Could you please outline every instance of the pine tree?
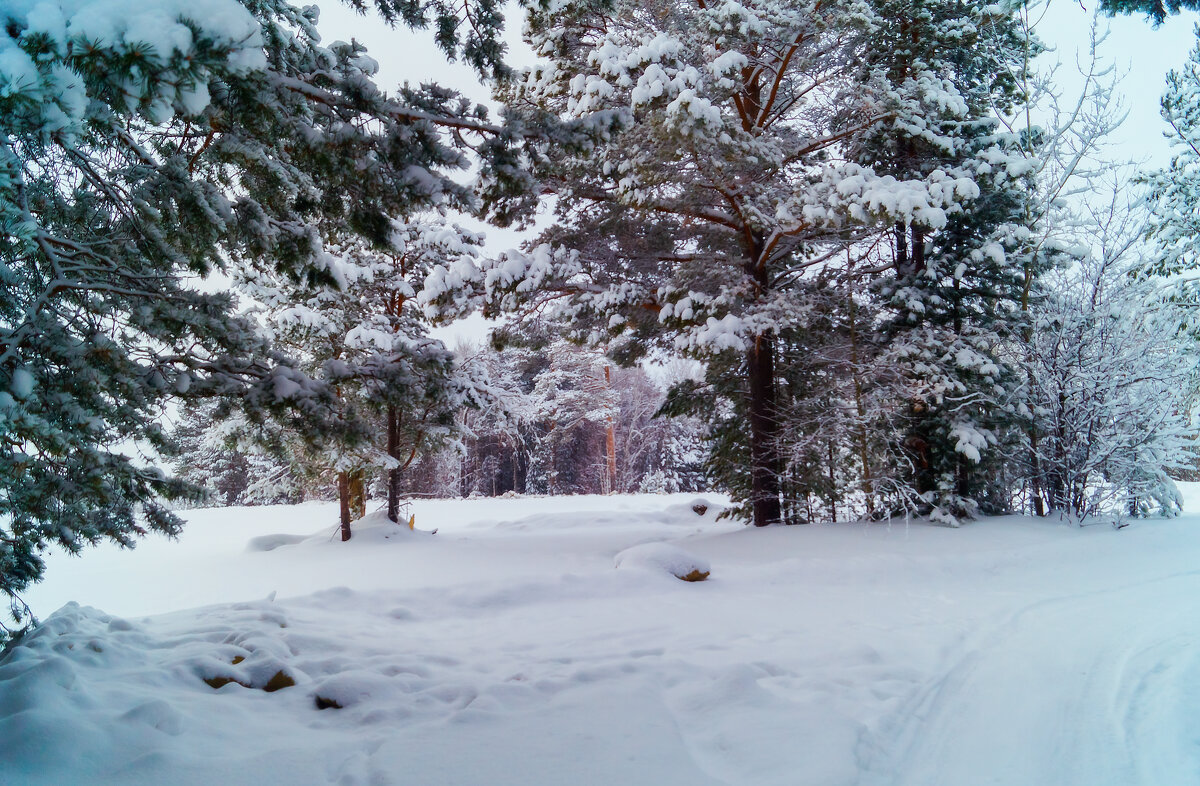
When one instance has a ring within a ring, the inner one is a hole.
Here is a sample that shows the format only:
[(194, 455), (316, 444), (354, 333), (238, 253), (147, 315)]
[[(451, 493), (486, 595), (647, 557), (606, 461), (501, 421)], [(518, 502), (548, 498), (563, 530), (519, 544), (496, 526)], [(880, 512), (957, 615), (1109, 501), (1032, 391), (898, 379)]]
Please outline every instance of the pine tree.
[(755, 525), (779, 522), (782, 515), (777, 353), (779, 333), (806, 320), (806, 305), (791, 292), (809, 271), (821, 268), (879, 221), (941, 227), (950, 213), (979, 193), (972, 179), (938, 170), (906, 181), (840, 158), (845, 145), (910, 105), (943, 99), (942, 86), (914, 83), (898, 91), (863, 61), (883, 22), (867, 2), (759, 2), (686, 7), (664, 2), (614, 2), (611, 9), (574, 1), (531, 13), (528, 28), (534, 49), (549, 61), (531, 71), (506, 98), (517, 112), (529, 106), (572, 118), (617, 121), (586, 154), (561, 156), (534, 168), (544, 187), (558, 193), (560, 224), (542, 238), (547, 244), (569, 246), (574, 252), (546, 249), (499, 259), (486, 281), (500, 308), (541, 296), (575, 324), (576, 339), (610, 343), (617, 357), (634, 358), (657, 342), (725, 370), (711, 390), (743, 417), (745, 450), (718, 459), (744, 463), (748, 480), (743, 497)]
[[(0, 43), (0, 464), (0, 590), (12, 594), (41, 576), (40, 550), (53, 543), (73, 552), (105, 538), (127, 545), (147, 530), (175, 534), (182, 523), (160, 500), (193, 494), (185, 484), (119, 448), (132, 441), (164, 454), (172, 448), (157, 421), (167, 400), (220, 396), (235, 402), (250, 422), (261, 422), (273, 409), (314, 435), (333, 425), (333, 395), (264, 343), (255, 324), (237, 316), (231, 294), (200, 292), (188, 281), (215, 271), (262, 270), (316, 283), (333, 281), (322, 239), (344, 235), (383, 245), (394, 217), (431, 205), (471, 208), (475, 201), (468, 188), (447, 175), (469, 163), (462, 149), (473, 135), (485, 153), (483, 168), (493, 191), (518, 192), (527, 181), (512, 163), (521, 155), (513, 130), (490, 124), (484, 111), (437, 87), (407, 88), (390, 97), (372, 83), (376, 65), (358, 44), (319, 45), (315, 7), (300, 10), (281, 0), (216, 0), (200, 19), (185, 0), (146, 4), (84, 2), (5, 5)], [(378, 0), (390, 19), (410, 25), (435, 19), (442, 46), (483, 67), (498, 53), (494, 2), (413, 4)], [(452, 20), (465, 11), (477, 32), (462, 39)]]
[[(401, 475), (422, 455), (435, 451), (455, 437), (458, 410), (472, 402), (474, 382), (460, 371), (442, 342), (427, 335), (434, 321), (459, 317), (468, 306), (451, 280), (456, 274), (479, 275), (474, 262), (482, 237), (442, 221), (393, 221), (386, 245), (374, 249), (358, 239), (328, 240), (329, 270), (338, 286), (311, 290), (281, 277), (254, 271), (240, 282), (240, 289), (261, 306), (275, 345), (304, 360), (305, 370), (335, 389), (340, 429), (322, 448), (301, 453), (303, 463), (337, 473), (342, 508), (342, 540), (351, 539), (351, 521), (364, 515), (367, 477), (374, 468), (385, 469), (389, 519), (399, 521)], [(293, 442), (304, 442), (304, 434), (294, 434)]]
[[(1162, 100), (1162, 116), (1170, 128), (1169, 138), (1176, 151), (1168, 169), (1148, 174), (1146, 179), (1153, 208), (1150, 218), (1149, 231), (1155, 240), (1158, 252), (1149, 272), (1161, 275), (1175, 275), (1200, 268), (1200, 32), (1198, 42), (1181, 70), (1170, 72), (1167, 77), (1167, 89)], [(1183, 283), (1183, 290), (1195, 290), (1195, 284)], [(1194, 291), (1187, 295), (1194, 299)]]

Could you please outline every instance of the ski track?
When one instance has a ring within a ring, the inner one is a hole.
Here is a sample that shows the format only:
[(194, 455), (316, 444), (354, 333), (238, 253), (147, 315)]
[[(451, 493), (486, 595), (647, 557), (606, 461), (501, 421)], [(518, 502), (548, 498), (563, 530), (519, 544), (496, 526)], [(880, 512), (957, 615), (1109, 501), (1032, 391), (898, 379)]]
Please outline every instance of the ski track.
[[(1200, 734), (1193, 723), (1200, 706), (1200, 618), (1193, 601), (1200, 592), (1200, 572), (1190, 571), (1125, 586), (1047, 600), (1026, 606), (958, 651), (955, 661), (908, 700), (881, 738), (859, 740), (863, 786), (925, 786), (965, 784), (1091, 786), (1111, 785), (1181, 786), (1200, 783)], [(1061, 642), (1064, 629), (1072, 632), (1070, 646), (1048, 646), (1048, 642)]]

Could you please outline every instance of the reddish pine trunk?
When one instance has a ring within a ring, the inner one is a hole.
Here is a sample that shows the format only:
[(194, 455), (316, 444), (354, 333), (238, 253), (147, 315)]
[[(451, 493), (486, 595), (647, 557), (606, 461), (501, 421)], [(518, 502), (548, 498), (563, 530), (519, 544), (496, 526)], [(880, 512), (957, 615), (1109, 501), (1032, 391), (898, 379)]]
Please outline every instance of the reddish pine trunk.
[[(388, 470), (388, 486), (387, 515), (392, 522), (399, 523), (401, 468), (397, 466)], [(398, 413), (394, 407), (389, 407), (387, 413), (387, 452), (390, 457), (399, 461), (399, 424)]]
[(751, 481), (751, 502), (753, 523), (757, 528), (781, 522), (781, 462), (778, 455), (778, 422), (775, 415), (776, 406), (774, 360), (774, 339), (768, 334), (757, 336), (748, 354)]
[(340, 513), (340, 526), (341, 538), (343, 542), (350, 540), (352, 535), (351, 522), (365, 516), (365, 488), (363, 472), (359, 469), (351, 472), (339, 472), (337, 478)]
[[(750, 498), (753, 524), (758, 528), (778, 523), (782, 520), (781, 499), (782, 462), (778, 452), (779, 422), (777, 418), (777, 408), (774, 361), (775, 339), (769, 332), (755, 336), (747, 355), (749, 426), (750, 430), (751, 491)], [(762, 237), (754, 237), (747, 250), (748, 254), (745, 271), (753, 279), (758, 297), (765, 298), (770, 290), (770, 281), (763, 257), (764, 251)]]

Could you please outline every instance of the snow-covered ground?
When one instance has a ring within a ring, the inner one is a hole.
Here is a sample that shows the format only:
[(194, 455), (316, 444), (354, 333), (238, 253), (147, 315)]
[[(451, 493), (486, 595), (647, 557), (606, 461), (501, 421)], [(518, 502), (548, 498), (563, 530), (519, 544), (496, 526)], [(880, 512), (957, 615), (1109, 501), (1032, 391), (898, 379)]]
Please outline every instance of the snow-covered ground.
[[(981, 521), (957, 530), (919, 524), (812, 526), (754, 531), (714, 519), (720, 497), (703, 517), (691, 511), (691, 495), (416, 502), (416, 532), (375, 519), (347, 545), (333, 539), (336, 510), (328, 505), (195, 511), (180, 542), (149, 539), (132, 552), (100, 547), (79, 558), (51, 557), (47, 581), (28, 596), (45, 623), (0, 662), (0, 784), (522, 784), (847, 784), (1180, 785), (1200, 782), (1200, 521), (1189, 517), (1080, 528), (1013, 517)], [(712, 570), (707, 582), (679, 582), (667, 570), (695, 564)], [(262, 691), (272, 678), (295, 686)]]

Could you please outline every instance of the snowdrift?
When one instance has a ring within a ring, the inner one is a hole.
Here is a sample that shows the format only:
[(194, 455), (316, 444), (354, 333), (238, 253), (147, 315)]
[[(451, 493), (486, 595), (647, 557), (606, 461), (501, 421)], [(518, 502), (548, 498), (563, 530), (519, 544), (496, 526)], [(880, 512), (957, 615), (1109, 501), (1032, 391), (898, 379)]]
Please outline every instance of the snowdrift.
[[(48, 582), (30, 597), (45, 624), (0, 659), (0, 782), (7, 784), (614, 784), (1155, 784), (1193, 784), (1200, 766), (1193, 719), (1200, 702), (1199, 522), (1188, 519), (1081, 528), (1015, 518), (982, 521), (957, 530), (912, 523), (749, 529), (716, 518), (721, 501), (700, 517), (687, 496), (418, 502), (415, 531), (373, 518), (345, 545), (331, 538), (337, 511), (331, 506), (196, 511), (180, 544), (149, 540), (132, 553), (99, 548), (78, 561), (52, 556)], [(668, 574), (683, 567), (713, 566), (712, 580), (686, 584)]]

